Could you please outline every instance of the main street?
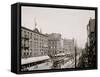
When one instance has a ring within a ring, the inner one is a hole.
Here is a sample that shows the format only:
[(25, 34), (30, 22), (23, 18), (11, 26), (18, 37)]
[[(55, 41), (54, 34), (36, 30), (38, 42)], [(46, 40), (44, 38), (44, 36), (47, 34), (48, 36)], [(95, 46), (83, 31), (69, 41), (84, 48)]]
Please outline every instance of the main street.
[[(68, 68), (75, 68), (75, 57), (73, 58), (74, 57), (69, 57), (62, 56), (58, 57), (54, 57), (49, 59), (51, 60), (46, 61), (43, 63), (32, 66), (25, 68), (28, 70), (38, 70), (51, 69), (55, 69)], [(79, 57), (82, 55), (77, 55), (76, 60), (77, 58), (76, 62), (77, 60), (76, 65), (78, 63)]]

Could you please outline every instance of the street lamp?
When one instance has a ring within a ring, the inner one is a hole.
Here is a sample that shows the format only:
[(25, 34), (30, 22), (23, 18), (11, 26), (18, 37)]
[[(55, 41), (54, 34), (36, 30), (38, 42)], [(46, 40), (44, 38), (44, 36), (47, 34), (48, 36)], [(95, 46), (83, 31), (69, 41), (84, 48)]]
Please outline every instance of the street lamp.
[(74, 43), (75, 51), (75, 69), (77, 66), (77, 50), (76, 41), (74, 39)]

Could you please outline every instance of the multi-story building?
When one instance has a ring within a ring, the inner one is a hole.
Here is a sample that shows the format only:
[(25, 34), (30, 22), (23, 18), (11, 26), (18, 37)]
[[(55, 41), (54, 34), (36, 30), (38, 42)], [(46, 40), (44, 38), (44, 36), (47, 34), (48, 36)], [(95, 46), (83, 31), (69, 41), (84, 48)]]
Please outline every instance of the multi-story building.
[(49, 34), (48, 37), (48, 49), (49, 47), (48, 51), (49, 49), (49, 54), (53, 55), (51, 56), (55, 55), (60, 54), (58, 53), (71, 54), (75, 54), (75, 48), (74, 43), (74, 39), (63, 39), (61, 38), (61, 34), (53, 33), (51, 34)]
[(87, 47), (88, 61), (88, 66), (91, 67), (96, 67), (96, 36), (95, 32), (96, 34), (95, 29), (95, 19), (91, 19), (91, 17), (87, 26), (87, 32), (88, 36), (87, 43)]
[(27, 29), (27, 28), (22, 27), (21, 30), (21, 57), (24, 58), (31, 57), (32, 55), (32, 49), (33, 51), (32, 46), (32, 31)]
[(32, 57), (42, 56), (47, 55), (48, 51), (48, 37), (45, 35), (39, 32), (40, 31), (36, 28), (33, 30), (27, 29), (29, 28), (22, 27), (21, 30), (22, 31), (21, 38), (22, 38), (21, 41), (21, 47), (22, 53), (21, 57), (23, 58)]
[(50, 57), (49, 59), (48, 52), (48, 36), (44, 34), (43, 34), (36, 28), (33, 30), (27, 29), (29, 28), (21, 27), (21, 66), (22, 64), (21, 69), (23, 71), (32, 70), (36, 70), (42, 67), (42, 66), (46, 67), (43, 69), (47, 69), (51, 67), (51, 65), (50, 63), (49, 63), (50, 65), (46, 66), (45, 64), (49, 62), (50, 62)]
[(53, 61), (53, 67), (51, 68), (58, 68), (56, 69), (61, 68), (62, 68), (64, 64), (64, 63), (68, 62), (68, 59), (73, 59), (74, 62), (75, 52), (74, 40), (72, 39), (65, 39), (61, 38), (61, 34), (55, 33), (51, 33), (53, 34), (48, 34), (48, 46), (49, 50), (48, 48), (49, 55)]
[(95, 23), (95, 19), (91, 19), (90, 17), (89, 22), (87, 26), (87, 41), (85, 47), (86, 48), (82, 50), (82, 57), (80, 59), (80, 63), (79, 63), (81, 68), (86, 68), (84, 67), (88, 68), (86, 67), (90, 68), (89, 67), (91, 68), (95, 68), (97, 64), (96, 59), (96, 39), (95, 28), (96, 30)]
[(61, 34), (55, 33), (51, 33), (53, 34), (49, 34), (48, 37), (48, 48), (49, 52), (48, 50), (49, 53), (47, 53), (51, 56), (54, 56), (61, 52), (60, 49), (61, 51), (61, 41), (60, 43), (61, 38)]
[(75, 45), (74, 47), (75, 43), (74, 45), (74, 39), (63, 39), (63, 44), (64, 48), (63, 46), (65, 54), (73, 54), (74, 56), (75, 52)]

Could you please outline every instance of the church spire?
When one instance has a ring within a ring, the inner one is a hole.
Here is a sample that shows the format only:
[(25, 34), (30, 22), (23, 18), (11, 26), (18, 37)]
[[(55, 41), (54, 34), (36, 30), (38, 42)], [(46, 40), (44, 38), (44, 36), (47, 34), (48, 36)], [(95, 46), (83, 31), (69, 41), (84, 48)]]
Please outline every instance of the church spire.
[(40, 33), (38, 29), (37, 30), (37, 25), (36, 18), (35, 16), (34, 21), (35, 29), (32, 31), (39, 33)]

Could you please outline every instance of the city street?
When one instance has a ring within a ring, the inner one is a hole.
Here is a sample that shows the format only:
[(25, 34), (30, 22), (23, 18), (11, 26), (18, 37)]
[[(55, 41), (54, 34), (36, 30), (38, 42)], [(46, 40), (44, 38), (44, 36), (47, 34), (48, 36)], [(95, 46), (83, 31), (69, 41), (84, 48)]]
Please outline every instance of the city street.
[(68, 62), (66, 62), (63, 66), (62, 64), (61, 68), (75, 68), (75, 60), (73, 59), (69, 59)]
[[(47, 63), (43, 63), (35, 66), (29, 67), (28, 66), (28, 70), (37, 70), (48, 69), (52, 69), (53, 65), (53, 62), (45, 62)], [(65, 58), (67, 59), (64, 59), (68, 61), (63, 64), (64, 63), (60, 64), (62, 63), (58, 63), (56, 66), (56, 68), (75, 68), (75, 60), (73, 59)], [(60, 65), (60, 67), (57, 67), (57, 65)]]

